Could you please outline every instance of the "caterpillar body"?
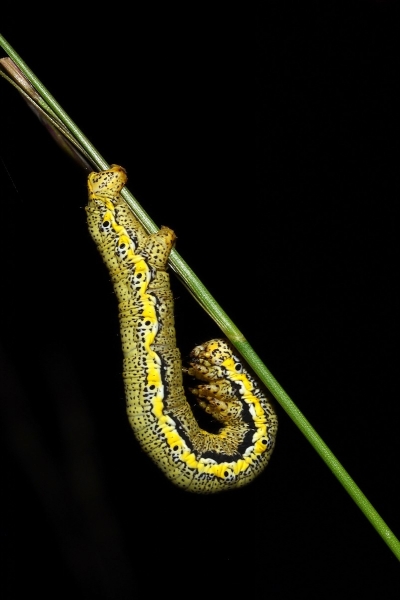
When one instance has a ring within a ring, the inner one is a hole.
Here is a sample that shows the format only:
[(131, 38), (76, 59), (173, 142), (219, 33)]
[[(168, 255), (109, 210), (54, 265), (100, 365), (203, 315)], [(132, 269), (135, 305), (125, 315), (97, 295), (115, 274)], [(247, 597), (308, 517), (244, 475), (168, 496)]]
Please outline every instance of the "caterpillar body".
[(90, 174), (88, 179), (89, 201), (86, 208), (89, 230), (109, 270), (118, 300), (123, 354), (123, 373), (129, 421), (141, 446), (174, 484), (190, 492), (211, 493), (243, 486), (253, 480), (266, 466), (274, 447), (278, 423), (273, 407), (254, 379), (245, 369), (227, 341), (216, 339), (196, 347), (192, 352), (189, 374), (202, 382), (192, 392), (201, 408), (222, 425), (217, 433), (207, 432), (199, 426), (184, 393), (180, 352), (176, 347), (172, 295), (166, 270), (168, 257), (176, 238), (171, 228), (163, 227), (155, 234), (148, 235), (120, 196), (120, 192), (127, 180), (125, 169), (114, 164), (109, 170)]

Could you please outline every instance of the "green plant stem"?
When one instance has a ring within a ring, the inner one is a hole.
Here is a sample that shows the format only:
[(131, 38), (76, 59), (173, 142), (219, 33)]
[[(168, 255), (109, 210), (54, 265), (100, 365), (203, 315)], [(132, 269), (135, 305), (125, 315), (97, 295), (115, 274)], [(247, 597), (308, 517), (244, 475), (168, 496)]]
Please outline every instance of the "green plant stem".
[[(386, 524), (344, 468), (308, 421), (279, 384), (263, 363), (239, 330), (178, 253), (174, 250), (171, 254), (170, 261), (172, 267), (195, 298), (213, 319), (259, 377), (317, 452), (340, 482), (397, 558), (400, 560), (400, 542)], [(100, 169), (105, 169), (109, 166), (80, 130), (4, 38), (0, 34), (0, 44), (7, 52), (31, 83)], [(122, 195), (148, 232), (155, 232), (158, 228), (128, 190), (123, 190)]]

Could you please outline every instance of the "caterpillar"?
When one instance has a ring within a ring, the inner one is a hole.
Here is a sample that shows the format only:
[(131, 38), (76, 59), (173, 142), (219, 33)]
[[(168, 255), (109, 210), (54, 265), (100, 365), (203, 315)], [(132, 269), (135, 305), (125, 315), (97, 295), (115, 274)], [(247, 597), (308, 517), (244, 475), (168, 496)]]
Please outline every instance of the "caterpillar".
[(201, 382), (191, 391), (200, 407), (221, 425), (218, 433), (210, 433), (200, 427), (185, 396), (180, 353), (176, 346), (172, 295), (166, 270), (168, 258), (175, 241), (175, 233), (164, 225), (157, 233), (148, 235), (119, 194), (127, 180), (125, 169), (113, 164), (109, 170), (89, 174), (88, 182), (89, 200), (86, 208), (89, 231), (109, 271), (118, 300), (123, 356), (123, 372), (128, 418), (140, 445), (173, 483), (187, 491), (206, 494), (240, 487), (250, 482), (266, 467), (274, 447), (278, 423), (273, 407), (252, 376), (244, 369), (240, 360), (229, 343), (222, 339), (214, 339), (198, 346), (190, 354), (190, 366), (185, 372)]

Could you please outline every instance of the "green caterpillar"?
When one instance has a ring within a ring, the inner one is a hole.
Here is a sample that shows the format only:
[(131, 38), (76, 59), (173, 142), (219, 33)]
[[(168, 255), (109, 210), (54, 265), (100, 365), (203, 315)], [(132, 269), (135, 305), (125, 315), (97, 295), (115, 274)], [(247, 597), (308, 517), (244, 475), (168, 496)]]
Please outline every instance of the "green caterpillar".
[(176, 347), (172, 297), (167, 271), (167, 261), (175, 240), (175, 233), (166, 227), (149, 236), (119, 195), (128, 178), (122, 167), (113, 165), (109, 170), (90, 174), (88, 179), (89, 201), (86, 209), (89, 230), (109, 270), (118, 300), (123, 354), (123, 367), (128, 417), (135, 434), (142, 447), (173, 483), (190, 492), (211, 493), (240, 487), (250, 482), (266, 467), (274, 447), (277, 430), (277, 418), (272, 406), (255, 381), (247, 372), (227, 341), (216, 339), (196, 347), (191, 354), (191, 365), (187, 372), (203, 382), (192, 391), (201, 407), (222, 425), (218, 433), (210, 433), (200, 428), (186, 399), (182, 383), (182, 367), (180, 353)]

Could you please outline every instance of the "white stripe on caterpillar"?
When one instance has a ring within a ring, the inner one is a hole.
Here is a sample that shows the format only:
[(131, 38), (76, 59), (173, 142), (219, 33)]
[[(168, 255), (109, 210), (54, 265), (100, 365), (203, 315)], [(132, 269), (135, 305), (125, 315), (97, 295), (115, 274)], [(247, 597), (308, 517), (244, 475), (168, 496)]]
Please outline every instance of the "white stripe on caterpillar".
[(186, 372), (204, 382), (191, 390), (201, 407), (222, 425), (218, 433), (210, 433), (200, 428), (186, 399), (182, 383), (182, 365), (179, 351), (176, 347), (172, 296), (166, 271), (168, 258), (175, 241), (175, 232), (164, 226), (155, 234), (148, 235), (129, 209), (119, 194), (128, 179), (122, 167), (113, 165), (109, 170), (90, 174), (88, 179), (89, 197), (87, 212), (89, 230), (109, 270), (118, 299), (123, 356), (123, 372), (129, 421), (141, 446), (172, 482), (190, 492), (211, 493), (243, 486), (253, 480), (266, 466), (274, 447), (278, 423), (273, 407), (252, 376), (247, 372), (228, 341), (217, 339), (196, 347), (191, 354), (191, 366)]

